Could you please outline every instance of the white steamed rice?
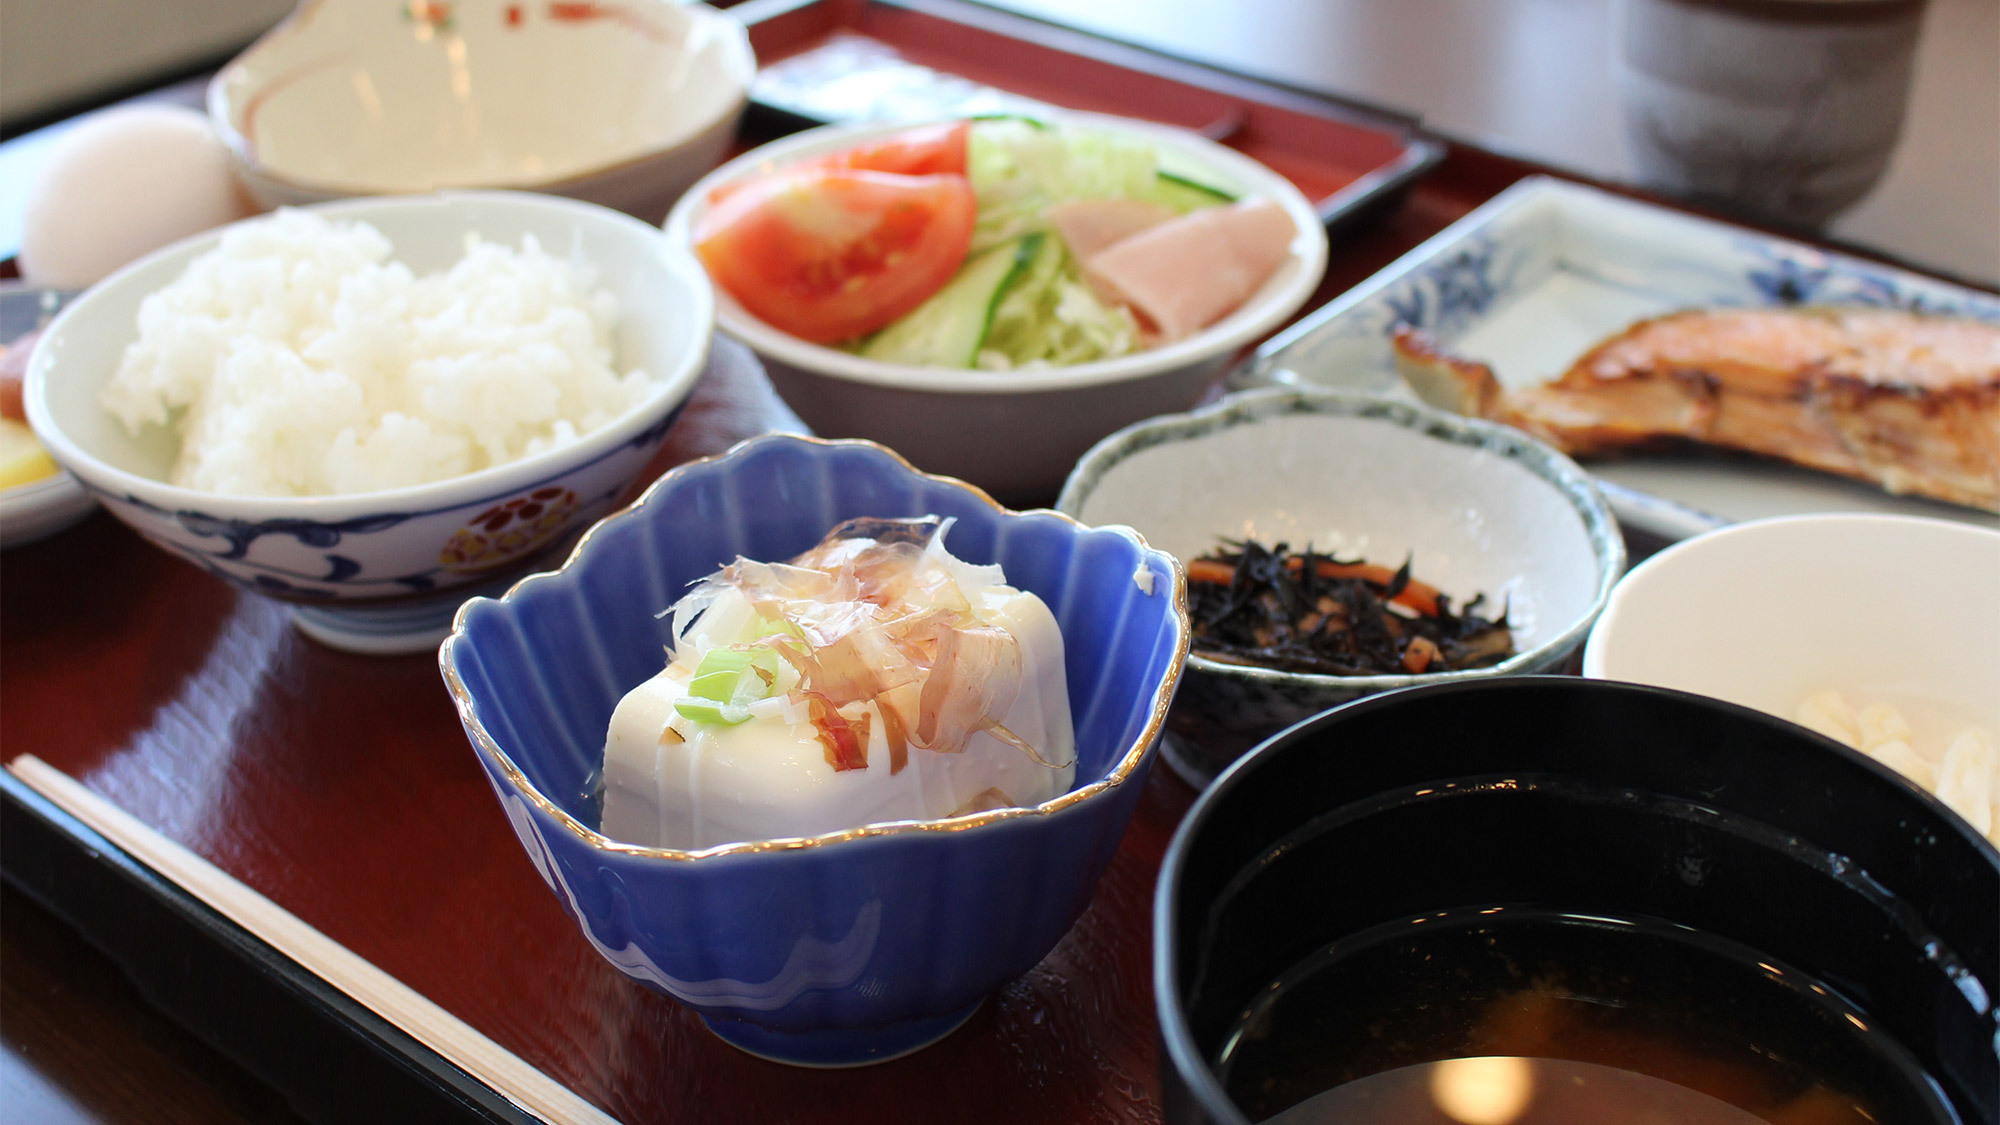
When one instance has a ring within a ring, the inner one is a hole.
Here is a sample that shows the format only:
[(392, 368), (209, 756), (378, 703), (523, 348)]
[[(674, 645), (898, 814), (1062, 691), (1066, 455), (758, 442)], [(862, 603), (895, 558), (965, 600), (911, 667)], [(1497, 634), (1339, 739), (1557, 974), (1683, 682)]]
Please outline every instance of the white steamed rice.
[(389, 240), (364, 222), (333, 223), (310, 212), (285, 210), (238, 227), (140, 306), (139, 333), (99, 400), (132, 433), (147, 425), (172, 425), (182, 439), (171, 482), (193, 489), (237, 495), (286, 496), (366, 492), (436, 481), (521, 459), (599, 429), (651, 396), (656, 387), (643, 371), (614, 372), (611, 344), (619, 307), (610, 291), (594, 288), (588, 269), (548, 255), (530, 235), (518, 250), (468, 237), (466, 255), (449, 271), (419, 278), (391, 256)]

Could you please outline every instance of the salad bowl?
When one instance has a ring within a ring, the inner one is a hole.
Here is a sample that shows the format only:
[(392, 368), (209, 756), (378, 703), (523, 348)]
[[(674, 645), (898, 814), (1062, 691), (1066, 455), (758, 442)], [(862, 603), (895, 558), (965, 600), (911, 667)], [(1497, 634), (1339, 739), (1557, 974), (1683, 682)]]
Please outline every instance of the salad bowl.
[[(594, 948), (629, 978), (694, 1008), (714, 1034), (748, 1052), (800, 1065), (853, 1065), (890, 1059), (950, 1035), (997, 987), (1041, 961), (1085, 908), (1141, 793), (1188, 642), (1180, 568), (1126, 528), (1089, 529), (1053, 512), (1010, 512), (963, 483), (920, 473), (875, 443), (767, 435), (669, 472), (633, 506), (594, 527), (559, 571), (529, 576), (500, 598), (468, 601), (439, 653), (442, 673), (478, 759), (531, 861)], [(1042, 803), (938, 819), (877, 823), (805, 838), (750, 840), (695, 850), (635, 846), (601, 834), (598, 778), (613, 710), (625, 693), (659, 671), (673, 622), (658, 615), (694, 581), (734, 558), (790, 559), (847, 518), (952, 517), (951, 550), (968, 563), (1001, 563), (1011, 584), (1039, 595), (1055, 614), (1062, 636), (1078, 755), (1071, 789)]]
[[(1188, 407), (1246, 347), (1276, 329), (1310, 297), (1325, 271), (1327, 238), (1310, 201), (1284, 177), (1249, 158), (1184, 130), (1127, 119), (1082, 113), (1050, 112), (1043, 125), (1142, 138), (1154, 146), (1162, 168), (1178, 169), (1238, 197), (1279, 203), (1297, 230), (1276, 272), (1240, 306), (1209, 326), (1170, 343), (1111, 359), (1035, 370), (992, 371), (890, 363), (805, 340), (762, 321), (718, 285), (717, 325), (755, 350), (783, 398), (817, 434), (874, 439), (895, 448), (920, 468), (965, 479), (1008, 502), (1048, 502), (1082, 451), (1104, 435), (1138, 419)], [(672, 241), (687, 246), (716, 198), (775, 170), (905, 132), (919, 126), (875, 124), (817, 128), (758, 148), (720, 167), (689, 190), (664, 224)]]

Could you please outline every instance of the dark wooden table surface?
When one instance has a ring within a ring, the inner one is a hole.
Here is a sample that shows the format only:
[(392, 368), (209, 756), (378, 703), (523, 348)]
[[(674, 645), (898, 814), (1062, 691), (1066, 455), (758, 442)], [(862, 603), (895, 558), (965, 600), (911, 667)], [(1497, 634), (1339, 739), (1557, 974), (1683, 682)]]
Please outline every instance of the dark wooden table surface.
[[(187, 794), (191, 775), (225, 801), (266, 786), (345, 785), (340, 764), (285, 755), (283, 747), (306, 727), (330, 722), (426, 755), (412, 770), (416, 785), (482, 789), (427, 657), (374, 661), (331, 653), (294, 634), (276, 604), (228, 590), (99, 515), (53, 541), (0, 555), (0, 759), (36, 752), (254, 885), (304, 879), (309, 893), (286, 905), (394, 971), (418, 956), (412, 925), (453, 922), (419, 897), (395, 901), (402, 913), (341, 931), (341, 919), (311, 914), (340, 900), (312, 889), (313, 873), (278, 870), (293, 857), (268, 850), (283, 828), (251, 806), (235, 817), (191, 821), (159, 792)], [(1155, 772), (1126, 839), (1086, 916), (1043, 965), (1010, 986), (952, 1041), (873, 1074), (901, 1075), (927, 1097), (960, 1072), (1017, 1091), (1024, 1101), (982, 1107), (1026, 1119), (1144, 1121), (1156, 1116), (1150, 984), (1142, 929), (1161, 852), (1193, 793), (1163, 770)], [(296, 1120), (281, 1094), (162, 1015), (67, 923), (11, 888), (0, 899), (0, 1122), (219, 1122)], [(508, 845), (473, 862), (467, 878), (493, 877), (533, 887), (531, 931), (570, 937), (555, 962), (603, 990), (577, 999), (599, 1022), (636, 1021), (707, 1069), (670, 1073), (620, 1071), (631, 1061), (590, 1056), (590, 1043), (547, 1043), (540, 1061), (614, 1112), (642, 1120), (641, 1100), (659, 1084), (679, 1087), (672, 1103), (692, 1111), (719, 1085), (750, 1089), (733, 1102), (744, 1120), (809, 1120), (815, 1110), (880, 1121), (905, 1120), (913, 1102), (881, 1101), (877, 1079), (816, 1076), (752, 1061), (712, 1042), (679, 1007), (604, 976), (497, 823), (482, 830)], [(1535, 168), (1460, 146), (1393, 211), (1336, 239), (1326, 279), (1308, 309), (1348, 289)], [(760, 377), (739, 372), (706, 379), (655, 468), (719, 449), (784, 417)], [(129, 680), (110, 708), (69, 715), (44, 705), (48, 693), (85, 699), (84, 669)], [(975, 1058), (982, 1046), (1091, 1041), (1102, 1049), (1084, 1060)], [(422, 717), (425, 745), (352, 719), (343, 709), (374, 706)], [(344, 839), (366, 852), (359, 862), (392, 865), (396, 857), (333, 825), (330, 849)], [(470, 992), (432, 996), (466, 1018), (487, 999)], [(1115, 1078), (1092, 1088), (1073, 1080), (1077, 1066), (1109, 1068)], [(1121, 1104), (1083, 1104), (1079, 1090), (1123, 1088)], [(246, 742), (265, 748), (249, 762), (216, 749)], [(490, 795), (478, 790), (464, 807), (498, 818)], [(357, 769), (385, 768), (362, 747)], [(261, 679), (241, 684), (248, 661)], [(1659, 545), (1633, 542), (1635, 558)]]
[[(0, 557), (0, 754), (39, 753), (189, 846), (257, 882), (297, 876), (270, 869), (272, 828), (253, 806), (204, 826), (188, 824), (174, 794), (186, 795), (190, 772), (222, 770), (230, 776), (202, 779), (225, 801), (301, 782), (342, 785), (339, 764), (292, 761), (278, 750), (305, 725), (351, 722), (338, 712), (368, 698), (391, 715), (425, 712), (437, 745), (398, 744), (403, 752), (425, 754), (412, 784), (481, 788), (426, 657), (370, 660), (327, 652), (293, 633), (275, 604), (233, 591), (146, 545), (100, 514), (55, 540)], [(159, 1015), (102, 958), (41, 908), (10, 892), (5, 901), (0, 1116), (9, 1121), (183, 1121), (282, 1120), (285, 1112), (269, 1088)], [(1073, 1120), (1147, 1120), (1155, 1113), (1149, 977), (1144, 942), (1129, 940), (1132, 925), (1142, 927), (1160, 854), (1193, 793), (1163, 770), (1156, 771), (1127, 839), (1083, 921), (1042, 966), (1011, 986), (960, 1035), (905, 1065), (941, 1074), (976, 1067), (980, 1059), (939, 1059), (993, 1041), (1055, 1042), (1033, 1032), (1044, 1021), (1081, 1021), (1108, 1041), (1097, 1064), (1128, 1070), (1132, 1101), (1126, 1106), (1037, 1104)], [(1353, 285), (1470, 209), (1525, 169), (1461, 152), (1393, 214), (1342, 239), (1315, 304)], [(648, 1020), (729, 1079), (778, 1092), (759, 1099), (765, 1119), (788, 1119), (808, 1095), (855, 1099), (866, 1086), (861, 1080), (828, 1082), (736, 1055), (705, 1037), (685, 1010), (625, 987), (614, 996), (585, 996), (603, 1018)], [(717, 450), (779, 416), (766, 384), (740, 374), (706, 379), (658, 465)], [(290, 907), (403, 976), (395, 960), (422, 944), (409, 929), (409, 914), (436, 916), (435, 906), (416, 899), (343, 935), (335, 919), (312, 917), (318, 888)], [(613, 1111), (639, 1116), (634, 1098), (655, 1081), (684, 1085), (683, 1107), (700, 1106), (705, 1082), (689, 1087), (687, 1075), (621, 1075), (614, 1064), (577, 1057), (573, 1075)], [(48, 692), (75, 699), (87, 689), (80, 676), (105, 673), (134, 679), (140, 690), (107, 693), (116, 704), (92, 714), (61, 714), (34, 702)], [(575, 936), (514, 847), (476, 863), (469, 879), (496, 865), (535, 895), (524, 907)], [(1084, 1088), (1055, 1076), (1036, 1094), (1036, 1059), (1026, 1058), (992, 1076), (1038, 1096), (1077, 1097)], [(266, 679), (246, 698), (230, 680), (246, 661), (267, 665)], [(474, 791), (475, 807), (508, 845), (489, 794)], [(557, 961), (582, 973), (595, 957), (572, 947)], [(262, 756), (232, 757), (217, 746), (245, 742), (263, 747)], [(433, 996), (463, 1015), (476, 996)], [(353, 729), (377, 738), (396, 737), (363, 723)], [(353, 830), (345, 844), (370, 846)], [(581, 1048), (551, 1046), (551, 1058)]]

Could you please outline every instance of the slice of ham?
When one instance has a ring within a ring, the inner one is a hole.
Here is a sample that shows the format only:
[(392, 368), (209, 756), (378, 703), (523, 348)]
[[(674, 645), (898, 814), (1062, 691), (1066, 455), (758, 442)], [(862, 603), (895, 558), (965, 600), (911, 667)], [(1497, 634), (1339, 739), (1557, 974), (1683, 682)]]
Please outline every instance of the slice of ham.
[(1086, 261), (1094, 254), (1136, 234), (1174, 219), (1177, 212), (1161, 204), (1131, 199), (1087, 199), (1063, 202), (1051, 206), (1043, 213), (1078, 262)]
[(1181, 339), (1221, 319), (1260, 289), (1286, 257), (1297, 230), (1289, 214), (1276, 202), (1261, 200), (1199, 210), (1150, 227), (1081, 258), (1084, 277), (1103, 299), (1130, 307), (1160, 343)]

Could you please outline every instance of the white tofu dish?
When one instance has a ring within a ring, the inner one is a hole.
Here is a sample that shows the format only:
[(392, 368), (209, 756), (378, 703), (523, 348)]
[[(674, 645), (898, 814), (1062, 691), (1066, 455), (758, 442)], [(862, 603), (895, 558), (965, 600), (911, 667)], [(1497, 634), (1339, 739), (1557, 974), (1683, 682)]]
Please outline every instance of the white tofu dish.
[(951, 520), (852, 520), (833, 529), (817, 547), (786, 563), (739, 559), (696, 584), (671, 610), (673, 645), (666, 668), (622, 697), (610, 722), (604, 757), (603, 835), (631, 844), (693, 850), (738, 842), (828, 834), (885, 822), (949, 817), (1049, 800), (1073, 786), (1076, 758), (1060, 631), (1050, 609), (1034, 594), (1008, 586), (1000, 567), (966, 564), (943, 549)]

